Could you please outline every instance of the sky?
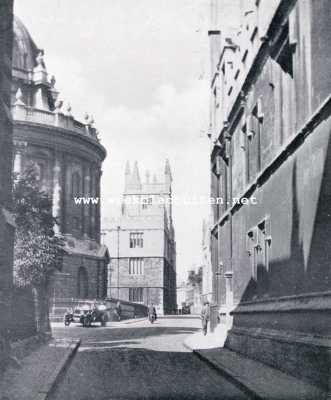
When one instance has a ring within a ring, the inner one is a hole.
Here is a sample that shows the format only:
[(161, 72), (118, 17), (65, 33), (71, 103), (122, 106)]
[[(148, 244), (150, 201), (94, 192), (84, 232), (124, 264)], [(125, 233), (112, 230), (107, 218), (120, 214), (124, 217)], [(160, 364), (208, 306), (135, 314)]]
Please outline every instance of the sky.
[[(209, 45), (208, 40), (209, 0), (69, 0), (15, 0), (15, 13), (26, 26), (38, 47), (45, 50), (45, 61), (49, 73), (55, 75), (60, 97), (65, 103), (70, 102), (75, 119), (81, 120), (86, 112), (94, 117), (96, 127), (99, 131), (102, 144), (106, 147), (108, 154), (103, 166), (102, 184), (102, 217), (103, 227), (120, 212), (116, 206), (109, 204), (109, 198), (120, 198), (124, 187), (124, 171), (126, 160), (138, 161), (141, 176), (145, 176), (145, 169), (157, 172), (163, 171), (166, 157), (170, 161), (173, 178), (173, 193), (177, 196), (209, 197), (210, 184), (209, 161), (210, 142), (207, 137), (209, 106)], [(202, 219), (209, 217), (210, 207), (207, 203), (202, 205), (175, 206), (173, 211), (177, 248), (177, 267), (178, 283), (186, 278), (186, 271), (198, 266), (201, 262)]]

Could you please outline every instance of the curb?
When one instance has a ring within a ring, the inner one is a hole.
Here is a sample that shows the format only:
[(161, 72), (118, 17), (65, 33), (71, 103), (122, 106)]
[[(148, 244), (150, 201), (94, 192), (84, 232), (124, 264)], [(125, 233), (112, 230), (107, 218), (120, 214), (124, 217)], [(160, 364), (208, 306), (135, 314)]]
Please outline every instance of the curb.
[(145, 321), (147, 318), (148, 317), (143, 318), (139, 318), (131, 320), (128, 320), (126, 323), (125, 320), (123, 320), (124, 324), (131, 324), (133, 323)]
[(251, 398), (255, 400), (267, 400), (263, 397), (260, 397), (255, 391), (247, 386), (238, 379), (236, 377), (233, 373), (225, 368), (221, 368), (217, 363), (215, 363), (206, 357), (202, 356), (199, 350), (193, 350), (193, 352), (199, 359), (207, 364), (230, 382), (234, 384), (240, 390)]
[(57, 386), (69, 365), (71, 361), (78, 349), (81, 343), (80, 339), (72, 340), (68, 347), (68, 351), (56, 367), (48, 380), (42, 387), (38, 392), (37, 397), (36, 395), (35, 400), (48, 400), (51, 394), (53, 394)]
[(185, 343), (185, 340), (183, 343), (183, 346), (187, 349), (192, 352), (194, 352), (194, 351), (190, 346)]

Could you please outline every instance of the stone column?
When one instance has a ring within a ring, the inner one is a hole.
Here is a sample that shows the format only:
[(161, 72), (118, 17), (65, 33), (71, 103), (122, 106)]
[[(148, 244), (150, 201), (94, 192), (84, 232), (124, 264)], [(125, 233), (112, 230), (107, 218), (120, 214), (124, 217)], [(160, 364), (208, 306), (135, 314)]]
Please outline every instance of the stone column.
[(60, 233), (62, 224), (62, 179), (63, 169), (62, 158), (60, 154), (56, 152), (54, 157), (53, 174), (53, 180), (52, 197), (53, 205), (52, 209), (53, 217), (57, 219), (58, 225), (54, 225), (54, 230), (56, 234)]
[[(89, 165), (88, 164), (84, 164), (83, 169), (83, 196), (88, 197), (92, 197), (91, 190), (91, 169)], [(90, 237), (91, 233), (90, 232), (90, 217), (89, 217), (91, 205), (83, 205), (83, 233), (84, 237)]]
[(96, 242), (100, 243), (101, 224), (100, 215), (100, 209), (101, 203), (100, 192), (101, 194), (100, 187), (100, 183), (102, 172), (100, 168), (99, 167), (96, 174), (95, 191), (95, 197), (99, 198), (99, 202), (98, 203), (95, 207), (94, 213), (95, 219), (93, 228), (94, 238), (98, 241)]

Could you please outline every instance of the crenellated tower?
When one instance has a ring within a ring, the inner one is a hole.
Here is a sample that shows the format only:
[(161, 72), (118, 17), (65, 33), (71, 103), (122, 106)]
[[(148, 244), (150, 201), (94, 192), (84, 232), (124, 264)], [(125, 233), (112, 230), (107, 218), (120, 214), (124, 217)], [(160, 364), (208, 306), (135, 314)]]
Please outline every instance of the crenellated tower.
[(110, 291), (108, 295), (125, 300), (141, 302), (147, 304), (153, 302), (157, 307), (159, 313), (173, 312), (176, 307), (176, 249), (175, 236), (172, 217), (172, 177), (170, 163), (166, 160), (162, 175), (152, 174), (152, 180), (150, 171), (146, 170), (144, 174), (140, 174), (138, 163), (135, 161), (132, 169), (129, 162), (126, 163), (125, 172), (125, 181), (121, 217), (119, 221), (107, 230), (106, 242), (110, 249), (112, 268), (113, 273), (111, 278)]

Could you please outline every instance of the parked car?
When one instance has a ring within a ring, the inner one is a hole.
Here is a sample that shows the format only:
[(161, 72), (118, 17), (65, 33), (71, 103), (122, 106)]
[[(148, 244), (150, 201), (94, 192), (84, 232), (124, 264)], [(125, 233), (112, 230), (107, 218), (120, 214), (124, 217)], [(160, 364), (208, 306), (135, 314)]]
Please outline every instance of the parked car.
[(83, 307), (82, 309), (83, 313), (80, 317), (80, 322), (83, 326), (84, 327), (89, 327), (95, 322), (100, 322), (100, 323), (102, 327), (106, 326), (107, 319), (106, 306), (102, 304), (98, 305), (94, 305), (93, 307), (86, 308), (88, 307)]
[(76, 307), (78, 308), (74, 308), (73, 316), (73, 320), (74, 322), (78, 322), (79, 323), (81, 319), (81, 316), (84, 315), (84, 311), (83, 309), (79, 307), (80, 308)]

